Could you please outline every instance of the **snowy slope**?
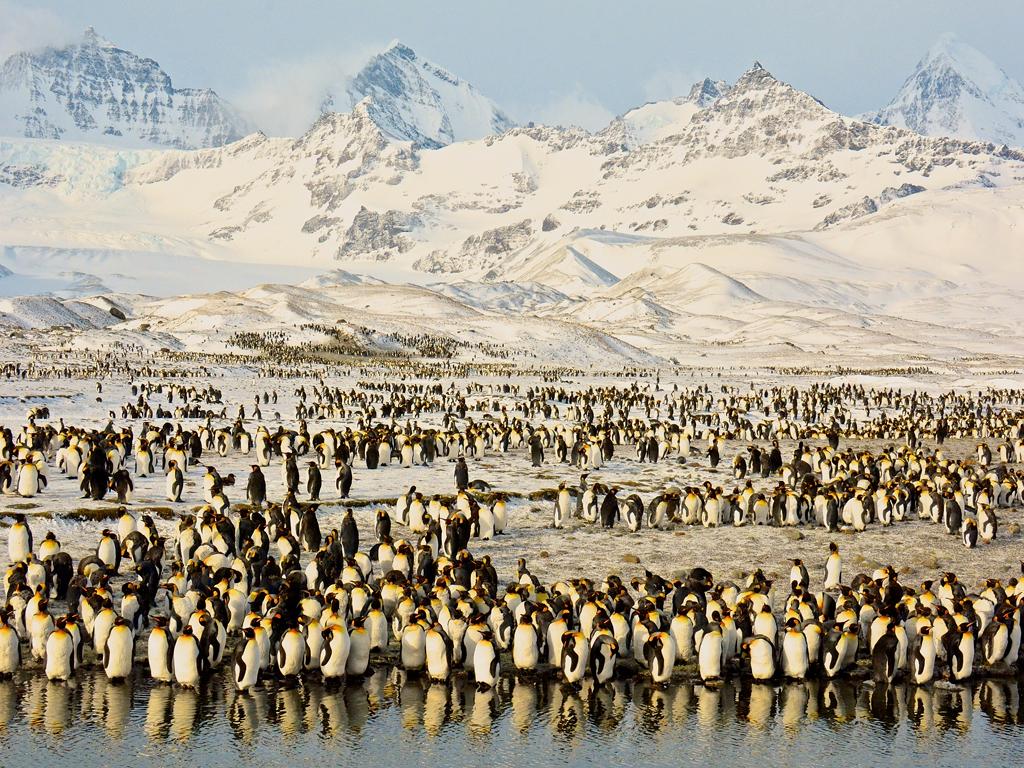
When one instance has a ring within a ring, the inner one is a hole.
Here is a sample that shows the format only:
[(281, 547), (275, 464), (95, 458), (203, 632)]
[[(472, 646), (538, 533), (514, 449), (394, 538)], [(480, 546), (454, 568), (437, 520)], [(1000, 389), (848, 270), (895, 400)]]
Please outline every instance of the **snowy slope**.
[(894, 99), (875, 115), (869, 116), (874, 122), (908, 128), (924, 135), (939, 136), (953, 136), (1019, 147), (1024, 146), (1024, 88), (978, 50), (949, 34), (939, 39), (920, 62)]
[(11, 55), (0, 67), (0, 135), (34, 138), (92, 141), (128, 147), (165, 146), (184, 148), (219, 146), (242, 137), (253, 129), (245, 119), (210, 89), (175, 88), (171, 79), (155, 62), (120, 48), (99, 36), (90, 26), (79, 44)]

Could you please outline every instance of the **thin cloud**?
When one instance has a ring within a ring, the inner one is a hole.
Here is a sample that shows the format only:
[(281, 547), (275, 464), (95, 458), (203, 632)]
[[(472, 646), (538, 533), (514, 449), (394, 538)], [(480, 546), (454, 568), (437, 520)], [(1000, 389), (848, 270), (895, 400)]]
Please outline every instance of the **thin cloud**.
[(658, 101), (667, 100), (687, 95), (695, 82), (703, 80), (708, 74), (695, 69), (664, 69), (654, 72), (642, 85), (645, 101)]
[(600, 130), (609, 124), (615, 117), (614, 113), (597, 99), (584, 91), (583, 87), (578, 84), (573, 91), (563, 95), (533, 111), (531, 119), (542, 124), (567, 127), (572, 126), (580, 127), (590, 131)]
[[(298, 136), (305, 132), (326, 107), (334, 111), (347, 111), (351, 108), (345, 92), (348, 83), (371, 57), (385, 48), (385, 44), (365, 46), (342, 53), (320, 53), (297, 59), (286, 60), (258, 66), (250, 71), (244, 85), (229, 98), (262, 131), (273, 136)], [(334, 97), (333, 104), (324, 101), (329, 95)]]
[(75, 30), (64, 20), (51, 10), (0, 0), (0, 64), (13, 54), (24, 51), (31, 51), (49, 47), (58, 47), (74, 41), (81, 36), (83, 30)]

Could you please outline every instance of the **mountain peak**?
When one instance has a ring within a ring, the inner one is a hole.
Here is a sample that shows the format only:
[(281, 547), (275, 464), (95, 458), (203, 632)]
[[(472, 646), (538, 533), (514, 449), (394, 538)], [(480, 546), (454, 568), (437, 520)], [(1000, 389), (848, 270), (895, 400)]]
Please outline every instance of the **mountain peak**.
[(1024, 88), (976, 48), (947, 33), (939, 37), (919, 62), (894, 99), (883, 109), (868, 118), (878, 123), (908, 128), (924, 135), (945, 135), (1017, 146), (1024, 146)]
[(769, 71), (764, 68), (759, 61), (755, 61), (752, 66), (739, 77), (736, 83), (735, 88), (740, 90), (750, 88), (760, 89), (768, 87), (779, 82)]
[(115, 48), (116, 46), (109, 40), (99, 35), (94, 27), (90, 25), (85, 28), (82, 37), (82, 46), (88, 48)]
[(514, 122), (490, 100), (465, 81), (441, 67), (420, 57), (414, 50), (397, 40), (393, 40), (385, 49), (371, 57), (364, 67), (343, 86), (342, 94), (332, 94), (324, 102), (334, 105), (336, 96), (340, 95), (341, 107), (353, 107), (367, 98), (369, 114), (385, 134), (400, 141), (410, 141), (420, 148), (439, 148), (458, 141), (478, 139), (491, 134), (502, 133), (514, 126)]
[(84, 30), (81, 41), (67, 46), (14, 54), (0, 68), (0, 135), (59, 140), (93, 141), (122, 146), (169, 146), (184, 149), (218, 146), (234, 141), (250, 132), (250, 126), (233, 108), (208, 89), (175, 89), (170, 76), (154, 61), (118, 47), (98, 34), (91, 25)]
[(416, 58), (417, 56), (414, 50), (396, 38), (390, 41), (388, 45), (381, 51), (379, 55), (383, 55), (394, 54), (411, 60)]

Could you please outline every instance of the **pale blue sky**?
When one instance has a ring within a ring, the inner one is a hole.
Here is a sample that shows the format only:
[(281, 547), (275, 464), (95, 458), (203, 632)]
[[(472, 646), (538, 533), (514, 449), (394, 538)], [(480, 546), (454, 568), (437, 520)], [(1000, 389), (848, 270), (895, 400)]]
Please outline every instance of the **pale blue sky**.
[(827, 0), (689, 0), (646, 2), (519, 0), (512, 2), (320, 1), (302, 2), (191, 0), (155, 3), (123, 0), (0, 0), (0, 55), (18, 46), (76, 36), (88, 25), (126, 49), (156, 59), (180, 86), (207, 86), (258, 113), (268, 91), (285, 89), (297, 101), (308, 97), (301, 81), (327, 78), (396, 38), (476, 85), (518, 120), (573, 121), (592, 125), (642, 102), (683, 93), (693, 81), (705, 75), (732, 80), (756, 59), (777, 76), (809, 92), (834, 109), (852, 114), (884, 106), (939, 34), (950, 31), (982, 51), (1018, 80), (1024, 80), (1024, 49), (1019, 38), (1024, 19), (1020, 0), (917, 0), (858, 0), (850, 3)]

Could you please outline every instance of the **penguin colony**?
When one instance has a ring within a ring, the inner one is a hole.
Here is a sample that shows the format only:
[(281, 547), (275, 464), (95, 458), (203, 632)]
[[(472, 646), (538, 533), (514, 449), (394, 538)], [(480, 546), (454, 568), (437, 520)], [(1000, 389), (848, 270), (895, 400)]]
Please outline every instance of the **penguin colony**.
[[(553, 493), (551, 524), (556, 530), (573, 518), (611, 528), (623, 521), (631, 531), (672, 526), (819, 526), (834, 532), (927, 519), (972, 548), (998, 537), (997, 510), (1020, 506), (1024, 474), (1009, 467), (1024, 450), (1020, 392), (937, 396), (849, 387), (679, 389), (657, 396), (649, 386), (587, 388), (369, 383), (347, 391), (321, 384), (294, 389), (296, 429), (259, 423), (277, 403), (276, 391), (239, 406), (231, 423), (218, 389), (164, 381), (132, 385), (132, 398), (103, 430), (48, 423), (48, 408), (34, 408), (19, 431), (0, 430), (0, 493), (25, 498), (46, 497), (50, 482), (76, 483), (84, 499), (130, 504), (138, 480), (162, 474), (167, 501), (183, 503), (187, 477), (203, 467), (200, 510), (181, 513), (173, 537), (163, 536), (152, 518), (124, 507), (115, 525), (102, 530), (91, 554), (74, 561), (51, 531), (39, 540), (30, 517), (18, 512), (9, 530), (4, 610), (0, 615), (0, 675), (11, 675), (30, 659), (50, 680), (70, 680), (83, 664), (98, 663), (112, 681), (145, 672), (158, 681), (194, 688), (219, 667), (228, 666), (237, 689), (248, 690), (265, 678), (315, 675), (329, 681), (364, 676), (377, 658), (440, 682), (465, 672), (482, 688), (494, 687), (503, 672), (552, 671), (573, 686), (588, 678), (598, 685), (642, 668), (659, 685), (688, 665), (706, 682), (744, 673), (758, 680), (861, 674), (868, 666), (877, 681), (927, 683), (940, 674), (958, 680), (1019, 665), (1024, 581), (1005, 573), (993, 575), (980, 593), (969, 592), (953, 572), (909, 588), (891, 565), (869, 573), (846, 573), (836, 544), (824, 555), (824, 578), (814, 584), (805, 563), (794, 561), (788, 584), (778, 588), (758, 567), (741, 583), (718, 579), (699, 566), (682, 578), (568, 578), (543, 585), (522, 560), (501, 580), (490, 556), (473, 557), (472, 540), (501, 536), (510, 526), (506, 494), (470, 477), (470, 462), (488, 452), (525, 453), (529, 465), (566, 464), (582, 472), (577, 486), (562, 482)], [(391, 508), (374, 511), (374, 543), (363, 548), (352, 508), (337, 529), (322, 535), (318, 513), (326, 469), (331, 496), (348, 498), (355, 474), (387, 467), (429, 466), (443, 458), (454, 459), (455, 498), (409, 490)], [(706, 461), (715, 470), (727, 449), (733, 450), (731, 491), (707, 481), (701, 487), (667, 488), (647, 501), (590, 477), (629, 445), (637, 463)], [(228, 500), (237, 479), (214, 466), (228, 455), (252, 457), (242, 505)], [(942, 453), (945, 439), (979, 438), (976, 458), (952, 459)], [(263, 469), (279, 463), (284, 498), (270, 501)], [(876, 453), (841, 448), (841, 442), (868, 438), (892, 443)], [(439, 427), (420, 427), (423, 414), (436, 415)], [(344, 429), (308, 423), (350, 420)], [(787, 461), (781, 440), (798, 443)], [(774, 484), (757, 491), (755, 479)], [(411, 540), (392, 534), (398, 525)]]

